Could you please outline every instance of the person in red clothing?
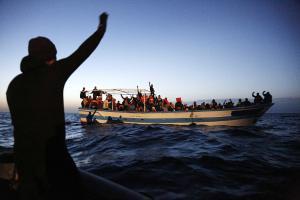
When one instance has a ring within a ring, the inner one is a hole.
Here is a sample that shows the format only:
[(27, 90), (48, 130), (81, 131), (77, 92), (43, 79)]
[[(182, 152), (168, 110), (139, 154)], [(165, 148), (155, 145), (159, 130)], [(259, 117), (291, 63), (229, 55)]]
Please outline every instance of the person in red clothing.
[(28, 48), (28, 55), (23, 58), (21, 62), (21, 69), (22, 73), (16, 76), (11, 82), (8, 87), (6, 95), (14, 129), (14, 147), (15, 161), (19, 176), (20, 182), (18, 189), (18, 199), (26, 200), (47, 199), (82, 199), (83, 195), (79, 173), (75, 164), (68, 152), (65, 139), (65, 124), (63, 94), (64, 85), (73, 72), (86, 60), (97, 47), (105, 33), (108, 15), (103, 12), (100, 17), (100, 22), (97, 29), (74, 53), (67, 57), (60, 60), (56, 60), (56, 55), (57, 51), (55, 46), (48, 38), (42, 37), (37, 37), (30, 40)]
[(182, 103), (181, 97), (177, 97), (179, 98), (176, 98), (175, 109), (177, 111), (183, 110), (184, 108), (183, 104)]

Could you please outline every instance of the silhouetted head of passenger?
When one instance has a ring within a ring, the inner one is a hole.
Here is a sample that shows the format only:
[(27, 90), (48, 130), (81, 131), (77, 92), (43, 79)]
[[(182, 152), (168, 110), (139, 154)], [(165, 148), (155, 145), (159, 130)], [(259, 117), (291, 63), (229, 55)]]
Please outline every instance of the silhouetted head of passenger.
[(53, 60), (56, 60), (56, 56), (57, 52), (55, 45), (47, 38), (38, 36), (40, 37), (33, 38), (29, 41), (28, 50), (29, 56), (36, 58), (41, 61), (45, 62)]
[(91, 113), (90, 111), (88, 115), (91, 115)]
[(23, 73), (31, 71), (39, 67), (53, 64), (56, 60), (56, 55), (57, 51), (55, 46), (48, 38), (42, 37), (38, 37), (30, 39), (28, 46), (28, 55), (23, 58), (21, 62), (21, 70)]

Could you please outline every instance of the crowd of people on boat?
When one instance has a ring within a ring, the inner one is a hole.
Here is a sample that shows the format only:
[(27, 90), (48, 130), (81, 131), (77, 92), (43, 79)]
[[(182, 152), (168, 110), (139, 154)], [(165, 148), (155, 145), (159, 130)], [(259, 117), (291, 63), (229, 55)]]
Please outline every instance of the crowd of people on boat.
[[(176, 98), (176, 103), (169, 101), (167, 97), (162, 98), (161, 95), (156, 95), (153, 85), (149, 81), (150, 93), (148, 94), (142, 94), (138, 87), (136, 95), (124, 96), (121, 94), (122, 101), (117, 100), (110, 94), (106, 92), (99, 89), (95, 86), (92, 91), (87, 91), (84, 86), (80, 94), (80, 98), (82, 99), (81, 106), (83, 108), (89, 108), (93, 109), (106, 110), (140, 112), (146, 112), (181, 111), (199, 110), (220, 109), (224, 109), (228, 108), (249, 106), (259, 104), (265, 104), (272, 103), (272, 95), (268, 92), (263, 91), (262, 96), (258, 93), (253, 92), (252, 95), (254, 97), (254, 101), (250, 102), (248, 98), (243, 99), (239, 99), (237, 103), (235, 103), (230, 99), (227, 101), (226, 99), (223, 103), (217, 102), (214, 98), (210, 103), (204, 102), (197, 104), (196, 100), (192, 105), (184, 104), (181, 97)], [(105, 98), (102, 97), (105, 95)]]

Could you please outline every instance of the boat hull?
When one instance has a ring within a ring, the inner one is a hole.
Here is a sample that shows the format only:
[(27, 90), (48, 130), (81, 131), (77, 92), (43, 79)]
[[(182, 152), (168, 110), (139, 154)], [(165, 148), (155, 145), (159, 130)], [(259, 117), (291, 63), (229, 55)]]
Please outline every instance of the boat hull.
[[(253, 124), (274, 104), (261, 104), (245, 107), (238, 107), (230, 109), (210, 110), (185, 111), (165, 112), (129, 112), (121, 111), (99, 110), (95, 113), (94, 117), (98, 123), (117, 123), (140, 124), (155, 124), (178, 125), (189, 125), (193, 124), (197, 125), (218, 126), (248, 126)], [(93, 112), (93, 109), (81, 109), (80, 107), (79, 111), (80, 115), (80, 119), (82, 123), (86, 123), (86, 117), (89, 112)]]

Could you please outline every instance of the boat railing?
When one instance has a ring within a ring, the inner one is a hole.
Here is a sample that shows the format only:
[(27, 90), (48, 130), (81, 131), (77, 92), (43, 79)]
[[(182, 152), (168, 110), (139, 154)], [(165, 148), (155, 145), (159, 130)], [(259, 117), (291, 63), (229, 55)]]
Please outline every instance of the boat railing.
[(223, 111), (236, 110), (255, 109), (267, 107), (271, 107), (274, 103), (262, 103), (260, 104), (254, 104), (247, 106), (236, 106), (228, 108), (223, 108), (215, 109), (213, 108), (209, 109), (205, 109), (183, 110), (165, 111), (142, 111), (144, 112), (133, 110), (119, 110), (107, 109), (91, 108), (85, 108), (79, 107), (78, 109), (80, 110), (93, 111), (96, 109), (99, 111), (104, 112), (111, 112), (130, 113), (169, 113), (188, 112), (200, 112)]

